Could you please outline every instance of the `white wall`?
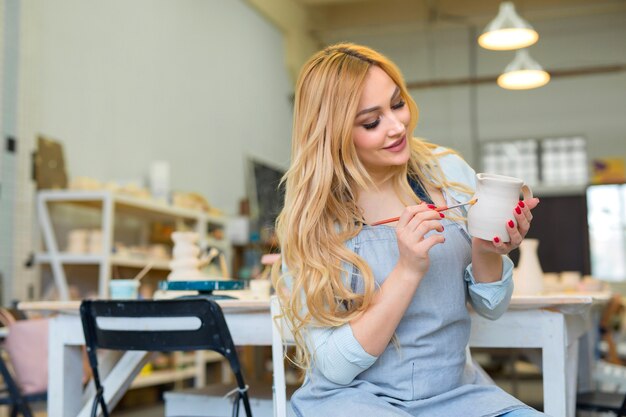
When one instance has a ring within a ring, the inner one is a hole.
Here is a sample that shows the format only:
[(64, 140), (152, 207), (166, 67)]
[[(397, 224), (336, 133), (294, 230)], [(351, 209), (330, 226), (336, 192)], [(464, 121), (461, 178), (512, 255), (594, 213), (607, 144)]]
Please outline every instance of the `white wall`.
[[(580, 134), (588, 138), (589, 157), (617, 156), (626, 158), (626, 72), (552, 79), (548, 85), (540, 89), (524, 91), (508, 91), (493, 85), (480, 84), (477, 88), (478, 140), (488, 140), (550, 137), (556, 135)], [(626, 13), (618, 14), (531, 22), (540, 34), (540, 41), (530, 48), (531, 55), (547, 69), (570, 69), (626, 63)], [(358, 34), (338, 34), (324, 40), (328, 43), (347, 40), (372, 46), (384, 53), (397, 63), (408, 81), (466, 78), (469, 74), (470, 39), (468, 27), (425, 30), (384, 35)], [(422, 113), (415, 135), (455, 148), (476, 165), (479, 157), (471, 146), (470, 117), (470, 86), (416, 89), (412, 93)], [(513, 52), (494, 52), (477, 48), (477, 76), (498, 75), (513, 58)]]
[(144, 179), (152, 160), (168, 160), (171, 164), (172, 189), (200, 192), (213, 205), (230, 213), (237, 213), (239, 199), (245, 196), (244, 152), (284, 166), (288, 165), (291, 121), (289, 96), (292, 88), (284, 63), (283, 42), (280, 32), (240, 0), (136, 0), (132, 1), (34, 0), (29, 4), (30, 30), (38, 34), (34, 44), (38, 71), (30, 76), (37, 77), (39, 89), (26, 92), (37, 109), (26, 108), (38, 115), (27, 134), (43, 133), (64, 142), (70, 176), (91, 176), (102, 181)]
[(244, 160), (245, 153), (286, 168), (290, 154), (291, 102), (292, 86), (284, 64), (283, 40), (280, 32), (241, 0), (54, 0), (20, 1), (18, 107), (18, 157), (14, 227), (16, 231), (11, 253), (5, 255), (13, 260), (13, 270), (4, 271), (3, 303), (39, 295), (39, 277), (35, 270), (24, 267), (25, 260), (38, 246), (39, 232), (34, 211), (34, 187), (30, 177), (30, 154), (34, 148), (36, 136), (41, 133), (61, 141), (65, 145), (66, 162), (71, 176), (89, 176), (101, 181), (144, 180), (152, 160), (168, 160), (171, 165), (171, 185), (174, 190), (191, 191), (203, 194), (211, 204), (229, 214), (237, 214), (239, 200), (246, 195)]

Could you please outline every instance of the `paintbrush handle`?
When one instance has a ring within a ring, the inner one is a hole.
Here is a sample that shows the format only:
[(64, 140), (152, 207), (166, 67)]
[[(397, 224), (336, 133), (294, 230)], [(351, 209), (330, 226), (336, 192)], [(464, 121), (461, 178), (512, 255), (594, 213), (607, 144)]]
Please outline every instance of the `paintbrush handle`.
[(389, 223), (394, 222), (399, 220), (399, 217), (393, 217), (395, 218), (391, 218), (375, 222), (371, 224), (371, 226), (375, 226)]
[[(446, 206), (438, 207), (434, 209), (435, 211), (440, 212), (448, 210), (466, 205), (472, 205), (476, 203), (478, 199), (473, 199), (466, 202), (450, 206)], [(397, 221), (399, 220), (399, 217), (394, 217), (387, 219), (383, 220), (372, 223), (371, 226), (373, 226), (385, 224)]]
[(435, 208), (435, 211), (439, 212), (456, 208), (466, 205), (472, 205), (476, 203), (477, 201), (477, 199), (473, 199), (466, 202), (457, 204), (450, 206), (444, 206)]

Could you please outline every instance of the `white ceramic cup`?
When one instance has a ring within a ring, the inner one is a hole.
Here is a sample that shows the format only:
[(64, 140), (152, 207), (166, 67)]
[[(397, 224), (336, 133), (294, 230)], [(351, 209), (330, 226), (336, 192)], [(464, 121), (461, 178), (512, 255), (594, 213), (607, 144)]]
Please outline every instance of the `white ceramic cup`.
[(578, 271), (564, 271), (560, 273), (561, 281), (562, 286), (564, 291), (574, 291), (578, 290), (578, 287), (582, 277), (582, 274)]
[(543, 273), (543, 287), (545, 292), (549, 293), (553, 293), (558, 292), (562, 290), (562, 285), (560, 281), (560, 277), (558, 273)]

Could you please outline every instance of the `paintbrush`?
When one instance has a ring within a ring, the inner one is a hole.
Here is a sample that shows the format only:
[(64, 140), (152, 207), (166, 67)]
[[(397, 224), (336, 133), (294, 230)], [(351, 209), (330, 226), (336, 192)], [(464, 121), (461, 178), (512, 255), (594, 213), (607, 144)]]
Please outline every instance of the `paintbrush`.
[[(478, 200), (477, 197), (466, 202), (453, 205), (449, 206), (436, 207), (434, 210), (438, 212), (440, 212), (467, 205), (471, 205), (475, 204)], [(395, 218), (391, 218), (375, 222), (370, 225), (373, 226), (385, 224), (397, 221), (399, 220), (399, 217), (393, 217)]]

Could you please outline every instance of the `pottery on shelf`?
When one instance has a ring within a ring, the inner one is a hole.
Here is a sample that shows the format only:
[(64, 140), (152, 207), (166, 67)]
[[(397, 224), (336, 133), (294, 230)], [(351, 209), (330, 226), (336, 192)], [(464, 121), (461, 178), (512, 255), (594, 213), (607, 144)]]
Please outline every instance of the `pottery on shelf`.
[(198, 233), (192, 232), (173, 232), (171, 237), (174, 242), (174, 246), (172, 252), (173, 257), (169, 264), (171, 271), (167, 278), (170, 281), (180, 281), (203, 280), (208, 279), (200, 270), (200, 260), (198, 257), (201, 249), (196, 245), (199, 238)]
[(509, 242), (510, 238), (507, 229), (508, 222), (512, 220), (517, 228), (517, 223), (513, 212), (519, 201), (519, 193), (523, 191), (524, 199), (532, 198), (532, 192), (529, 186), (525, 185), (523, 180), (513, 177), (479, 172), (476, 176), (476, 191), (474, 197), (478, 201), (469, 208), (467, 216), (469, 234), (474, 237), (490, 241), (497, 237), (503, 242)]
[(173, 258), (178, 259), (193, 258), (197, 258), (200, 253), (200, 248), (195, 244), (180, 242), (174, 246), (172, 253)]

